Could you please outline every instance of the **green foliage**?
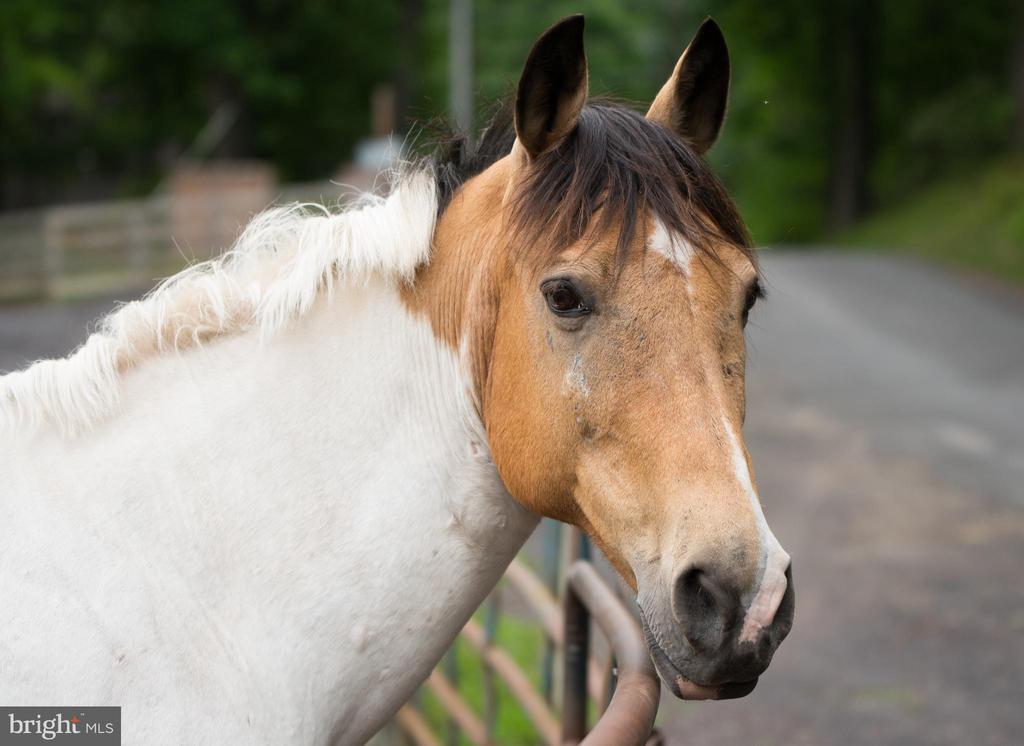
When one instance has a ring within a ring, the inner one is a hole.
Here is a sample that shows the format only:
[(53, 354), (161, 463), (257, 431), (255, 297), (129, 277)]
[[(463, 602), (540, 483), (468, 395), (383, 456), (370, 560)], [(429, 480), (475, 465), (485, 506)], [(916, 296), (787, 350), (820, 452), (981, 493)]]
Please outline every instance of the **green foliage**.
[[(848, 0), (810, 5), (800, 0), (779, 0), (771, 5), (745, 0), (701, 0), (686, 4), (652, 0), (637, 3), (591, 2), (585, 7), (592, 94), (616, 96), (645, 106), (661, 85), (701, 19), (712, 14), (724, 28), (734, 62), (730, 115), (722, 138), (709, 158), (729, 185), (758, 242), (810, 240), (826, 232), (831, 183), (835, 177), (836, 134), (842, 123), (838, 98), (843, 95), (836, 45), (845, 23), (873, 5), (868, 57), (862, 61), (871, 84), (869, 191), (876, 205), (1005, 150), (1012, 116), (1008, 60), (1014, 32), (1012, 0), (980, 0), (972, 4), (918, 0), (872, 4)], [(564, 15), (581, 10), (579, 3), (531, 0), (515, 3), (480, 0), (476, 3), (477, 83), (481, 103), (511, 93), (529, 45), (543, 29)], [(423, 113), (443, 113), (446, 93), (447, 2), (428, 2), (429, 65), (423, 81), (429, 105)]]
[(0, 168), (7, 180), (20, 173), (22, 184), (36, 174), (50, 183), (112, 173), (128, 173), (127, 190), (154, 182), (168, 158), (184, 153), (217, 107), (227, 103), (240, 109), (240, 122), (224, 147), (226, 155), (271, 158), (286, 178), (323, 175), (349, 154), (353, 142), (368, 130), (371, 87), (393, 74), (395, 7), (390, 3), (367, 4), (356, 0), (307, 0), (299, 5), (283, 0), (211, 2), (204, 0), (110, 0), (100, 4), (67, 0), (7, 0), (0, 4), (0, 132)]
[[(100, 4), (76, 0), (4, 0), (0, 10), (0, 204), (37, 203), (67, 184), (116, 183), (123, 192), (141, 192), (153, 186), (171, 161), (186, 150), (217, 108), (229, 103), (240, 111), (238, 123), (215, 155), (269, 158), (286, 180), (322, 176), (351, 156), (353, 144), (369, 132), (371, 92), (381, 83), (399, 82), (415, 120), (428, 121), (447, 111), (448, 0), (395, 0), (373, 3), (350, 0), (113, 0)], [(531, 42), (557, 18), (585, 11), (592, 94), (619, 97), (643, 109), (661, 85), (704, 15), (714, 15), (726, 33), (734, 62), (730, 118), (710, 159), (733, 191), (758, 242), (812, 240), (828, 230), (834, 184), (854, 177), (838, 166), (837, 136), (850, 121), (850, 51), (842, 44), (852, 23), (867, 29), (868, 43), (852, 63), (866, 75), (871, 93), (865, 111), (855, 110), (865, 124), (868, 207), (883, 207), (930, 183), (965, 172), (1007, 150), (1015, 107), (1010, 84), (1010, 52), (1022, 21), (1019, 0), (900, 0), (838, 0), (828, 3), (779, 0), (770, 4), (748, 0), (639, 0), (627, 4), (618, 0), (478, 0), (474, 3), (475, 75), (480, 124), (496, 99), (511, 93)]]
[[(536, 623), (526, 621), (504, 614), (500, 618), (496, 635), (496, 643), (510, 655), (527, 674), (535, 689), (540, 690), (540, 675), (544, 641), (543, 634)], [(521, 707), (502, 682), (495, 675), (497, 700), (494, 743), (512, 746), (529, 746), (540, 742), (537, 732)], [(479, 718), (484, 719), (484, 669), (478, 654), (464, 640), (458, 640), (453, 648), (457, 663), (459, 693)], [(421, 691), (423, 712), (435, 733), (446, 733), (447, 715), (437, 699), (424, 687)], [(463, 736), (459, 743), (469, 746), (469, 741)], [(482, 613), (478, 611), (477, 617), (482, 624)]]
[(912, 198), (888, 207), (842, 237), (844, 243), (875, 249), (898, 249), (952, 266), (962, 267), (1024, 283), (1024, 160), (1006, 159), (929, 187)]
[(729, 41), (733, 72), (729, 117), (721, 140), (710, 155), (712, 162), (731, 189), (757, 242), (804, 240), (818, 234), (824, 226), (826, 184), (828, 179), (829, 141), (823, 134), (829, 129), (828, 83), (820, 68), (823, 21), (821, 13), (807, 12), (806, 4), (795, 0), (781, 0), (770, 7), (748, 2), (706, 2), (694, 10), (712, 15), (720, 22)]
[[(587, 20), (586, 41), (590, 72), (591, 96), (610, 96), (642, 108), (650, 101), (672, 69), (693, 28), (683, 29), (676, 9), (679, 3), (659, 0), (627, 4), (614, 0), (592, 0), (582, 5), (576, 0), (520, 0), (514, 3), (497, 0), (478, 0), (474, 3), (475, 85), (479, 127), (485, 124), (497, 101), (512, 95), (527, 54), (533, 42), (546, 28), (567, 15), (584, 12)], [(425, 45), (421, 103), (416, 112), (423, 120), (443, 115), (447, 107), (447, 56), (449, 3), (445, 0), (427, 0), (424, 27)], [(676, 26), (674, 35), (669, 28), (673, 21)], [(665, 39), (673, 37), (667, 47)]]
[(930, 182), (974, 167), (1007, 148), (1013, 113), (1010, 80), (1010, 49), (1023, 19), (1014, 0), (983, 0), (979, 2), (916, 2), (886, 3), (880, 24), (875, 65), (876, 147), (872, 184), (876, 205), (880, 206)]

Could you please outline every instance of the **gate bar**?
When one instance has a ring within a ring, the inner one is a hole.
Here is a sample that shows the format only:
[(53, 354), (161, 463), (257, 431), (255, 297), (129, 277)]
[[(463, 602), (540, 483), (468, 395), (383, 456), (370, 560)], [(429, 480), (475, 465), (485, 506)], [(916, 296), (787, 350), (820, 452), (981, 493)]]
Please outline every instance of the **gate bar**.
[[(565, 669), (562, 732), (563, 743), (590, 746), (624, 746), (645, 744), (651, 735), (659, 703), (660, 685), (640, 626), (609, 587), (604, 583), (592, 565), (585, 561), (575, 561), (567, 572), (567, 593), (565, 605)], [(587, 679), (590, 615), (608, 638), (617, 661), (618, 682), (607, 708), (591, 732), (587, 735)]]

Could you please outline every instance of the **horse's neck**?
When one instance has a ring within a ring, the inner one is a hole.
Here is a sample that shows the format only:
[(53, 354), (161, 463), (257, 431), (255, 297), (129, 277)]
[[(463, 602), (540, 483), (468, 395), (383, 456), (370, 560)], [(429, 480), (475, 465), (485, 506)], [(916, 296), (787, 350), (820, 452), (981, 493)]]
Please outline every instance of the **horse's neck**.
[[(358, 290), (342, 290), (262, 348), (253, 334), (223, 339), (184, 354), (151, 361), (125, 378), (122, 413), (61, 456), (69, 491), (51, 498), (59, 509), (73, 499), (96, 501), (108, 493), (110, 506), (89, 513), (99, 522), (113, 520), (124, 542), (185, 581), (181, 591), (194, 598), (171, 600), (177, 610), (201, 609), (219, 634), (231, 637), (221, 665), (247, 671), (246, 682), (261, 682), (267, 700), (284, 697), (318, 728), (330, 728), (343, 743), (370, 734), (423, 680), (537, 522), (508, 496), (490, 460), (485, 435), (471, 403), (462, 365), (447, 345), (436, 340), (429, 323), (410, 314), (392, 287), (383, 282)], [(91, 481), (84, 466), (99, 458), (109, 465)]]

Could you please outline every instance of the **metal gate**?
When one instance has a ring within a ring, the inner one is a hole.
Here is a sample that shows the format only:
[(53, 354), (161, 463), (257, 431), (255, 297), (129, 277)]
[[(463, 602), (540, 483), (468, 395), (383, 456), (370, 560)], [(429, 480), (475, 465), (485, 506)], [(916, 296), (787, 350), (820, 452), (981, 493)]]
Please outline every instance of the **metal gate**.
[[(495, 679), (501, 681), (514, 702), (527, 717), (540, 743), (552, 746), (583, 743), (592, 746), (639, 746), (661, 742), (653, 728), (661, 690), (640, 625), (591, 561), (589, 545), (581, 533), (545, 521), (542, 572), (535, 574), (521, 557), (513, 561), (502, 580), (538, 623), (546, 639), (539, 688), (533, 685), (523, 666), (495, 641), (501, 610), (498, 595), (493, 593), (481, 609), (483, 620), (469, 620), (459, 637), (478, 658), (484, 673), (483, 713), (475, 712), (459, 690), (458, 667), (451, 652), (424, 685), (448, 717), (442, 729), (432, 728), (414, 697), (396, 716), (396, 725), (415, 746), (452, 746), (467, 741), (475, 746), (495, 744), (496, 707)], [(594, 627), (599, 630), (605, 644), (595, 655), (591, 638)], [(587, 727), (592, 704), (596, 722)]]

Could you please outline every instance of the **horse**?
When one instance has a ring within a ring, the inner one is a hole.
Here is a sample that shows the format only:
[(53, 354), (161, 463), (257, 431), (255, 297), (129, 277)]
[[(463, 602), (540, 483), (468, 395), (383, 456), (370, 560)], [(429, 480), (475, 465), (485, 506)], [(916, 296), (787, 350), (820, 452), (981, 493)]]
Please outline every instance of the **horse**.
[(756, 257), (737, 209), (703, 159), (722, 127), (730, 78), (726, 40), (711, 19), (701, 26), (645, 115), (611, 102), (589, 101), (582, 15), (551, 26), (530, 49), (511, 105), (491, 123), (475, 147), (456, 139), (432, 159), (407, 166), (388, 192), (337, 212), (293, 205), (256, 216), (227, 255), (186, 270), (112, 313), (75, 353), (0, 378), (0, 673), (0, 701), (23, 706), (51, 702), (120, 705), (128, 743), (362, 743), (378, 730), (424, 680), (544, 515), (579, 527), (593, 539), (633, 590), (658, 675), (677, 696), (693, 699), (741, 697), (751, 690), (793, 622), (790, 558), (766, 524), (742, 436), (746, 319), (761, 290)]

